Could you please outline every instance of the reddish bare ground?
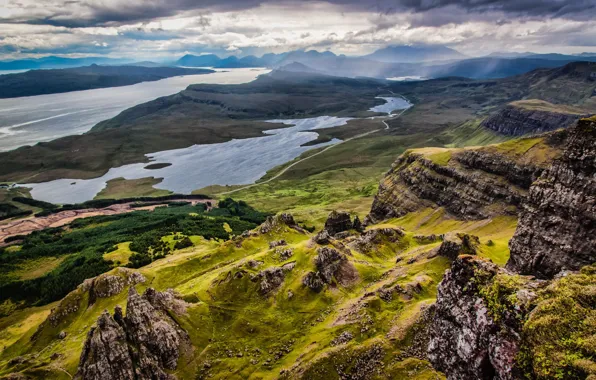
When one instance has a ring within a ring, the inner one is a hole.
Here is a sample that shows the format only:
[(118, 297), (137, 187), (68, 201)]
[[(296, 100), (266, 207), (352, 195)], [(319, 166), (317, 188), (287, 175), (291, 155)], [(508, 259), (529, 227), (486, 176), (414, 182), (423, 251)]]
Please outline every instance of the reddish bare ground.
[[(63, 211), (50, 215), (42, 217), (31, 217), (23, 219), (13, 220), (9, 220), (0, 222), (0, 246), (4, 246), (6, 238), (17, 235), (26, 235), (36, 231), (51, 227), (59, 227), (69, 224), (77, 219), (102, 215), (112, 215), (130, 212), (140, 210), (152, 210), (157, 207), (166, 205), (166, 203), (155, 205), (150, 205), (142, 207), (131, 207), (132, 204), (138, 204), (143, 202), (132, 202), (130, 203), (118, 204), (99, 209), (87, 209)], [(174, 199), (167, 202), (183, 201), (192, 203), (194, 206), (198, 203), (205, 203), (209, 202), (213, 205), (217, 202), (211, 199), (199, 200)]]

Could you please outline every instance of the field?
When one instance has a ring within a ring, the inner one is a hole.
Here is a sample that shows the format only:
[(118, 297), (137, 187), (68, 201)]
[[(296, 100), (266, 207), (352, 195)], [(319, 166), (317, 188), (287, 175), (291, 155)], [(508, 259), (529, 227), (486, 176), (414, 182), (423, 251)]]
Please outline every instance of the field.
[(160, 183), (162, 179), (158, 178), (149, 177), (145, 178), (131, 180), (127, 180), (123, 178), (117, 178), (107, 181), (107, 185), (94, 199), (115, 199), (135, 197), (157, 197), (172, 194), (170, 191), (154, 188), (153, 186)]

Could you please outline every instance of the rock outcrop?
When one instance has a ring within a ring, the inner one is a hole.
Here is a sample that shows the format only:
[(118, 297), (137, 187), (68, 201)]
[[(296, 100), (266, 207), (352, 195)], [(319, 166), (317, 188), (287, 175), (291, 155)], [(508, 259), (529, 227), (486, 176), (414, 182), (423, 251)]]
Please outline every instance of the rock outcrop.
[(542, 137), (523, 140), (519, 142), (508, 142), (500, 145), (469, 149), (437, 149), (408, 151), (398, 158), (381, 182), (370, 212), (365, 223), (375, 223), (426, 208), (442, 207), (450, 214), (460, 219), (481, 219), (506, 214), (516, 214), (525, 198), (529, 187), (560, 153), (563, 132), (556, 132)]
[[(47, 320), (51, 326), (56, 327), (61, 323), (70, 315), (84, 308), (88, 307), (94, 304), (97, 298), (106, 298), (118, 294), (123, 291), (125, 287), (142, 283), (146, 281), (144, 276), (138, 272), (127, 268), (118, 268), (112, 273), (106, 273), (86, 280), (73, 291), (68, 294), (60, 303), (57, 307), (52, 310)], [(87, 303), (83, 305), (84, 295), (87, 291), (89, 295)], [(45, 323), (39, 326), (41, 330), (44, 327)], [(31, 339), (35, 339), (36, 333)]]
[(477, 249), (480, 244), (478, 237), (473, 235), (458, 233), (460, 234), (448, 234), (443, 237), (443, 241), (437, 250), (437, 254), (448, 258), (454, 260), (460, 255), (464, 254), (471, 255), (476, 254)]
[(405, 236), (404, 231), (396, 228), (376, 228), (368, 231), (364, 232), (358, 237), (349, 243), (350, 247), (363, 253), (367, 253), (373, 250), (385, 241), (395, 243)]
[(303, 279), (303, 284), (314, 291), (318, 292), (322, 290), (325, 284), (330, 284), (335, 281), (342, 285), (348, 285), (357, 279), (358, 275), (357, 271), (344, 254), (332, 248), (323, 247), (319, 248), (317, 257), (315, 258), (316, 272), (309, 272)]
[(329, 215), (325, 223), (324, 229), (332, 236), (338, 233), (342, 232), (347, 231), (353, 228), (353, 223), (351, 217), (349, 213), (345, 212), (332, 211)]
[[(568, 127), (574, 125), (581, 117), (585, 117), (590, 115), (567, 112), (563, 110), (556, 111), (556, 106), (551, 105), (552, 110), (548, 110), (548, 107), (524, 107), (513, 104), (506, 107), (483, 121), (482, 126), (504, 135), (515, 136), (520, 136), (530, 134), (537, 134)], [(548, 105), (550, 103), (541, 102), (541, 104)]]
[(123, 315), (121, 307), (116, 307), (113, 317), (106, 310), (99, 318), (96, 326), (89, 331), (81, 356), (76, 378), (84, 380), (137, 379), (176, 379), (165, 370), (175, 370), (182, 351), (191, 344), (188, 335), (170, 315), (184, 313), (184, 302), (180, 300), (171, 292), (158, 292), (149, 287), (141, 297), (132, 286), (128, 293), (126, 316)]
[(295, 264), (294, 262), (283, 265), (282, 267), (271, 267), (264, 270), (251, 277), (251, 281), (258, 282), (258, 290), (259, 294), (264, 296), (268, 295), (278, 289), (282, 285), (285, 278), (286, 272), (290, 271), (294, 268)]
[(258, 232), (262, 234), (275, 233), (281, 232), (284, 227), (289, 227), (303, 233), (305, 232), (295, 221), (292, 215), (285, 213), (281, 214), (267, 217), (266, 221), (258, 228)]
[(491, 293), (499, 275), (508, 275), (494, 263), (471, 256), (464, 255), (456, 259), (439, 286), (434, 320), (431, 325), (428, 357), (435, 368), (447, 374), (448, 379), (470, 380), (485, 379), (515, 379), (522, 378), (516, 365), (516, 357), (520, 350), (521, 315), (528, 313), (527, 304), (536, 296), (535, 291), (542, 283), (526, 279), (509, 287), (499, 287)]
[(596, 285), (596, 265), (586, 266), (578, 272), (565, 272), (550, 280), (539, 280), (532, 276), (522, 276), (499, 267), (491, 262), (474, 256), (462, 255), (455, 260), (439, 286), (433, 317), (429, 324), (428, 358), (436, 369), (444, 372), (449, 380), (495, 380), (502, 380), (528, 378), (549, 379), (559, 378), (580, 379), (593, 379), (596, 373), (594, 334), (596, 327), (596, 297), (593, 290)]
[(568, 131), (569, 133), (563, 154), (531, 187), (528, 198), (523, 207), (516, 232), (510, 243), (511, 253), (507, 268), (525, 274), (531, 274), (548, 279), (563, 269), (576, 270), (585, 265), (596, 262), (596, 119), (584, 119)]

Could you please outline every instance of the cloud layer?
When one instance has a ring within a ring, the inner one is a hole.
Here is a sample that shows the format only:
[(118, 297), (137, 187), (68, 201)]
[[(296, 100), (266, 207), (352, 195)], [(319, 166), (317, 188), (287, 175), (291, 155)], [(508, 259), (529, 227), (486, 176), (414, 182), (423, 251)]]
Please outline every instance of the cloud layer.
[(496, 51), (548, 51), (567, 52), (596, 51), (596, 0), (374, 0), (370, 1), (342, 0), (317, 1), (217, 0), (4, 0), (0, 5), (0, 55), (5, 58), (53, 54), (85, 55), (98, 54), (127, 57), (155, 58), (190, 52), (215, 52), (223, 55), (277, 52), (300, 48), (330, 49), (337, 53), (362, 54), (389, 44), (444, 44), (471, 55), (481, 55)]

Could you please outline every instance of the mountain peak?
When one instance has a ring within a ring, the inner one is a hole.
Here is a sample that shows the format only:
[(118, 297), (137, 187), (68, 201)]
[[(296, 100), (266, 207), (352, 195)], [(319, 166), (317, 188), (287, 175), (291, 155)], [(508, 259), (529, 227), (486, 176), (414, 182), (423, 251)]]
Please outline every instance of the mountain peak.
[(456, 50), (440, 45), (391, 45), (384, 48), (380, 49), (369, 55), (365, 56), (365, 58), (382, 62), (392, 62), (399, 63), (418, 62), (447, 60), (462, 59), (467, 57)]

